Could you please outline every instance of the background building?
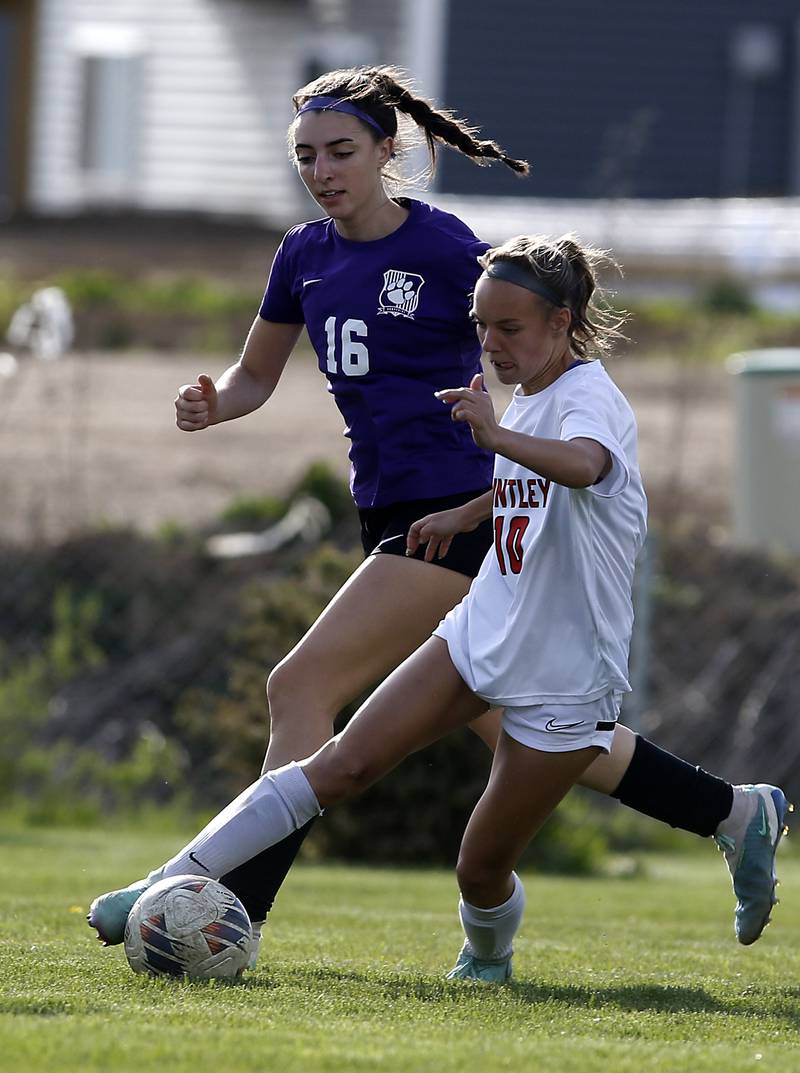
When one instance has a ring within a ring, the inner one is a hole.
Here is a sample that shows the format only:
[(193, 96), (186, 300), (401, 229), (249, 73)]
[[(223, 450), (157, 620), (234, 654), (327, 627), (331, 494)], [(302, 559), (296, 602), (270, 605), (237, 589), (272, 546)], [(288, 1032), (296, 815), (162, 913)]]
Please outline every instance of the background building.
[(282, 224), (300, 209), (302, 194), (286, 163), (285, 134), (292, 90), (323, 69), (356, 63), (394, 62), (411, 69), (426, 92), (455, 106), (517, 154), (534, 160), (533, 179), (523, 187), (501, 168), (481, 173), (453, 154), (444, 156), (437, 188), (453, 194), (593, 199), (617, 198), (778, 197), (800, 195), (800, 11), (795, 0), (722, 0), (655, 7), (630, 0), (613, 0), (601, 6), (586, 0), (556, 5), (505, 0), (489, 5), (472, 0), (295, 0), (116, 0), (0, 0), (0, 197), (13, 208), (64, 213), (102, 205), (252, 215)]
[[(555, 5), (508, 0), (491, 4), (462, 0), (449, 6), (444, 49), (444, 96), (519, 152), (521, 143), (536, 165), (532, 187), (537, 196), (565, 198), (663, 198), (776, 197), (800, 194), (800, 8), (795, 0), (705, 0), (701, 3), (642, 4), (634, 0), (575, 0)], [(448, 158), (442, 170), (442, 189), (471, 194), (476, 188), (474, 176), (461, 160)], [(500, 170), (480, 179), (481, 193), (520, 193)]]
[(392, 62), (411, 70), (423, 92), (457, 110), (534, 167), (525, 182), (501, 168), (478, 169), (454, 153), (443, 153), (432, 198), (460, 215), (490, 242), (522, 230), (576, 231), (585, 239), (615, 250), (631, 281), (676, 281), (727, 274), (742, 278), (764, 304), (794, 307), (800, 294), (800, 11), (795, 0), (712, 0), (699, 5), (680, 0), (667, 8), (615, 0), (601, 6), (582, 0), (556, 5), (507, 0), (488, 5), (462, 0), (114, 0), (0, 0), (0, 218), (27, 213), (45, 218), (120, 212), (251, 221), (276, 232), (316, 212), (286, 158), (292, 91), (322, 70), (361, 63)]
[(358, 1), (347, 4), (275, 0), (119, 0), (111, 5), (103, 0), (1, 0), (0, 5), (0, 60), (5, 76), (0, 82), (0, 176), (0, 195), (8, 208), (48, 214), (68, 214), (101, 207), (212, 213), (281, 223), (299, 211), (300, 185), (287, 165), (286, 130), (292, 115), (290, 95), (305, 80), (328, 67), (396, 58), (410, 59), (401, 40), (412, 12), (411, 5)]

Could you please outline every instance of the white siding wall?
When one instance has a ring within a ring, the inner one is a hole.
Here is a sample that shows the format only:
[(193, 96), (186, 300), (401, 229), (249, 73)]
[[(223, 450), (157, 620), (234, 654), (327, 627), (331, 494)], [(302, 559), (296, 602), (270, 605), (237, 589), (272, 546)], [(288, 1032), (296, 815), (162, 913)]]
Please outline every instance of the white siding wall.
[[(431, 53), (441, 42), (419, 42), (430, 37), (429, 0), (352, 0), (346, 9), (350, 20), (338, 48), (330, 29), (322, 35), (313, 23), (313, 3), (294, 0), (39, 0), (29, 191), (29, 206), (37, 212), (69, 213), (106, 203), (161, 211), (182, 210), (260, 218), (281, 227), (315, 211), (287, 161), (285, 134), (291, 115), (290, 95), (305, 78), (307, 58), (324, 54), (326, 45), (344, 63), (395, 62), (421, 77), (423, 91), (436, 73)], [(83, 62), (88, 40), (101, 39), (104, 33), (126, 40), (140, 56), (141, 77), (132, 163), (126, 175), (111, 178), (89, 174), (80, 162), (83, 133)], [(437, 11), (446, 0), (436, 0)]]
[[(296, 217), (304, 198), (288, 164), (284, 135), (291, 116), (290, 94), (302, 76), (302, 60), (310, 29), (304, 3), (253, 3), (246, 0), (99, 0), (40, 0), (29, 202), (35, 211), (72, 212), (106, 199), (143, 209), (203, 211), (236, 215), (252, 215), (279, 222)], [(136, 165), (124, 189), (104, 192), (79, 166), (82, 129), (82, 73), (78, 38), (90, 26), (128, 27), (137, 32), (142, 42), (142, 73)]]

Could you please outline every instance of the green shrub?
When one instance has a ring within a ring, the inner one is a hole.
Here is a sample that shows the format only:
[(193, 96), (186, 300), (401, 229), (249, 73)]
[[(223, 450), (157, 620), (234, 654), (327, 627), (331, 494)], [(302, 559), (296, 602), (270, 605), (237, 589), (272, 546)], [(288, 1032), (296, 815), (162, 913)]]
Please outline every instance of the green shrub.
[(150, 726), (143, 729), (127, 758), (114, 763), (98, 752), (63, 741), (49, 747), (27, 749), (19, 756), (16, 792), (12, 799), (12, 808), (32, 823), (45, 825), (68, 824), (93, 824), (111, 814), (135, 815), (144, 803), (159, 804), (182, 802), (186, 800), (185, 779), (187, 758), (183, 749)]
[(700, 308), (712, 312), (726, 314), (748, 315), (754, 312), (757, 308), (750, 292), (744, 283), (732, 277), (720, 277), (710, 283), (702, 289), (698, 297), (698, 304)]
[(13, 315), (17, 308), (28, 299), (30, 292), (28, 288), (12, 279), (0, 277), (0, 338), (4, 338)]
[(186, 528), (184, 524), (173, 519), (163, 521), (159, 524), (154, 533), (154, 539), (168, 547), (177, 547), (193, 540), (193, 535)]
[(284, 501), (274, 496), (261, 495), (263, 496), (239, 496), (226, 506), (220, 515), (220, 520), (224, 526), (251, 529), (260, 528), (271, 524), (278, 520), (285, 514), (287, 505)]
[(100, 616), (100, 607), (97, 594), (76, 595), (71, 587), (63, 585), (56, 589), (51, 602), (51, 627), (38, 652), (17, 657), (12, 656), (7, 642), (0, 645), (0, 797), (12, 795), (24, 781), (25, 764), (29, 748), (47, 722), (53, 693), (63, 684), (79, 674), (103, 665), (105, 657), (94, 638)]
[(353, 502), (347, 485), (332, 469), (326, 462), (320, 461), (311, 464), (292, 492), (291, 499), (303, 494), (315, 497), (326, 506), (335, 522), (351, 515), (353, 511)]
[(220, 803), (254, 778), (259, 771), (268, 737), (265, 685), (268, 672), (300, 640), (359, 562), (360, 555), (344, 552), (325, 544), (308, 554), (284, 576), (250, 576), (240, 591), (237, 616), (229, 624), (226, 647), (229, 655), (221, 669), (221, 677), (212, 689), (192, 688), (181, 695), (176, 706), (175, 723), (195, 760), (193, 770), (200, 786), (211, 787)]
[(124, 281), (115, 273), (102, 269), (81, 269), (62, 272), (56, 276), (54, 283), (63, 289), (72, 307), (77, 310), (102, 307), (122, 307), (125, 302), (126, 293), (130, 285), (130, 281)]
[[(153, 347), (165, 350), (196, 349), (237, 352), (260, 303), (260, 290), (251, 290), (199, 273), (157, 271), (138, 277), (103, 269), (72, 268), (33, 283), (7, 277), (0, 280), (0, 331), (6, 327), (15, 309), (38, 287), (53, 284), (63, 287), (74, 310), (78, 349), (138, 347)], [(693, 300), (667, 298), (621, 301), (633, 314), (624, 331), (631, 343), (620, 342), (619, 353), (632, 346), (637, 354), (694, 352), (701, 360), (716, 360), (722, 352), (768, 346), (795, 345), (800, 341), (800, 318), (795, 314), (780, 314), (757, 308), (746, 286), (733, 278), (721, 277), (701, 287)], [(717, 337), (725, 343), (711, 352), (708, 345)]]

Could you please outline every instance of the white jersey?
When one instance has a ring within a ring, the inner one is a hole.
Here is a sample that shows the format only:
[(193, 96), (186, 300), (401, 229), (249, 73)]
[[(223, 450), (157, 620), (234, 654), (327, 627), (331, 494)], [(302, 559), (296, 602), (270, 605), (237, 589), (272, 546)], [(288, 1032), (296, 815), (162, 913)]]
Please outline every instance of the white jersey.
[(446, 617), (434, 633), (446, 640), (455, 668), (474, 692), (497, 706), (591, 701), (611, 691), (628, 691), (628, 655), (633, 619), (631, 592), (635, 560), (646, 533), (646, 500), (638, 467), (636, 424), (631, 407), (598, 361), (574, 366), (541, 392), (525, 396), (517, 390), (500, 424), (526, 435), (567, 441), (577, 438), (591, 438), (607, 448), (613, 461), (609, 473), (591, 488), (571, 489), (557, 484), (504, 457), (496, 456), (493, 487), (494, 543), (466, 597)]

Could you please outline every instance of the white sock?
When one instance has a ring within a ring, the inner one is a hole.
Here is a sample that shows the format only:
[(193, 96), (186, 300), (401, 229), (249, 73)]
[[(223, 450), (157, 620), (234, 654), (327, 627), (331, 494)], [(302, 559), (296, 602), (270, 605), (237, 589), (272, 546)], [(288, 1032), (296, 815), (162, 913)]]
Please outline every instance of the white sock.
[(514, 881), (514, 890), (507, 901), (496, 907), (486, 909), (473, 906), (461, 899), (459, 903), (459, 913), (466, 939), (463, 950), (467, 953), (482, 960), (500, 961), (510, 957), (513, 951), (513, 939), (520, 926), (525, 904), (524, 888), (516, 873), (512, 873)]
[(221, 812), (186, 846), (162, 867), (150, 873), (148, 880), (152, 883), (170, 876), (185, 874), (208, 875), (216, 879), (239, 866), (273, 844), (282, 840), (321, 812), (316, 795), (301, 768), (295, 761), (283, 767), (266, 773), (250, 786)]

